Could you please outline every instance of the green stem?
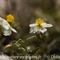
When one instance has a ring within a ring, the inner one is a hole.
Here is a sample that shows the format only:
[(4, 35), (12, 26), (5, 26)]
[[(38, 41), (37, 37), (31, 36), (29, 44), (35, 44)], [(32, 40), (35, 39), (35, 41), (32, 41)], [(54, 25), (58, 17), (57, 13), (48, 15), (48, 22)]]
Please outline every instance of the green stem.
[(37, 36), (35, 35), (33, 36), (32, 36), (26, 39), (25, 41), (27, 41)]

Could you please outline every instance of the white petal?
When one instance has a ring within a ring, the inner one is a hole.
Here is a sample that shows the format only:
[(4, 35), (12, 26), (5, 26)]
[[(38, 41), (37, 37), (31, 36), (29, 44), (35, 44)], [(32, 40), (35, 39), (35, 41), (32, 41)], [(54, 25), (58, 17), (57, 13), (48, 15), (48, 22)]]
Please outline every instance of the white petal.
[(42, 33), (46, 32), (48, 30), (45, 28), (38, 30)]
[(30, 28), (30, 33), (33, 33), (34, 32), (34, 28)]
[(34, 28), (34, 33), (38, 32), (39, 28), (34, 27), (36, 28)]
[(34, 33), (38, 32), (38, 28), (34, 27), (31, 27), (30, 29), (30, 33)]
[(10, 25), (9, 24), (6, 20), (0, 17), (0, 24), (3, 28), (8, 30)]
[(50, 24), (45, 23), (41, 24), (44, 26), (42, 27), (52, 27), (54, 25)]
[(40, 29), (42, 28), (31, 27), (33, 28), (30, 28), (30, 33), (39, 33), (39, 32), (43, 33), (47, 31), (47, 29), (45, 28)]
[(10, 28), (13, 32), (17, 33), (17, 31), (10, 26)]
[(3, 35), (8, 36), (10, 36), (12, 32), (10, 31), (12, 30), (3, 30)]
[(30, 24), (29, 27), (35, 27), (36, 25), (36, 23), (32, 23), (34, 24)]
[(38, 32), (38, 28), (34, 27), (32, 30), (33, 34), (34, 33)]
[(9, 28), (11, 29), (5, 30), (7, 29), (3, 29), (2, 33), (3, 31), (3, 35), (8, 36), (10, 36), (12, 33), (12, 31), (16, 33), (17, 33), (17, 31), (11, 27)]

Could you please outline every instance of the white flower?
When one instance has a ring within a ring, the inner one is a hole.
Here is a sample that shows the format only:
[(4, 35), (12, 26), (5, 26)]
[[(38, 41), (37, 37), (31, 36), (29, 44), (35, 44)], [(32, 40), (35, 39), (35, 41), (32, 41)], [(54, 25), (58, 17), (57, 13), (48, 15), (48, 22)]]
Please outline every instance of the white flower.
[(2, 28), (3, 35), (7, 36), (11, 35), (12, 31), (16, 33), (17, 33), (17, 31), (11, 27), (9, 23), (4, 19), (0, 17), (0, 25)]
[(36, 18), (36, 23), (31, 24), (29, 25), (30, 29), (30, 33), (41, 33), (39, 32), (43, 33), (47, 31), (47, 29), (45, 28), (52, 27), (54, 25), (45, 23), (43, 19), (39, 18), (37, 20)]

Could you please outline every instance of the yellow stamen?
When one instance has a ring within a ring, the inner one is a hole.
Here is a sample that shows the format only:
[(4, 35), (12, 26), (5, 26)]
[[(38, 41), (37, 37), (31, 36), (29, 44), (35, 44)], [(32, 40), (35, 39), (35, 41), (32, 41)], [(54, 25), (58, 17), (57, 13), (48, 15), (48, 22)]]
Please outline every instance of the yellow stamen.
[(39, 18), (37, 20), (36, 18), (36, 23), (37, 25), (36, 26), (40, 28), (42, 28), (42, 23), (45, 21), (43, 19)]
[(7, 15), (6, 18), (7, 22), (13, 22), (14, 20), (14, 16), (11, 14)]

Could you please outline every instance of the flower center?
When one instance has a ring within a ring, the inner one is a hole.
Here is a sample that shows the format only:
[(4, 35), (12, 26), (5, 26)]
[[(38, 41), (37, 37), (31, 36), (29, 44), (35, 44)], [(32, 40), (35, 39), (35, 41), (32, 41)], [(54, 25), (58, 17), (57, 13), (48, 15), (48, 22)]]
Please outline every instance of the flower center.
[(41, 24), (45, 21), (43, 19), (39, 18), (37, 19), (36, 20), (36, 27), (41, 28), (42, 28), (43, 25)]
[(7, 23), (8, 22), (13, 22), (14, 20), (14, 16), (10, 14), (6, 16)]

